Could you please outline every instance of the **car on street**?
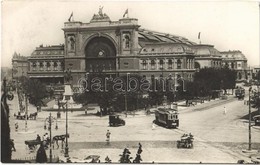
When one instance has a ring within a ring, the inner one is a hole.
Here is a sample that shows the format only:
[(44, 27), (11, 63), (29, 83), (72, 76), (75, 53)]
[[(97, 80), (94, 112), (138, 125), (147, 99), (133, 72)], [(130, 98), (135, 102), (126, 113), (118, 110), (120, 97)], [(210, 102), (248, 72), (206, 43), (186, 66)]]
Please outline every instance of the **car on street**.
[(255, 125), (258, 126), (256, 125), (260, 126), (260, 115), (257, 115), (253, 117), (254, 122), (255, 120)]
[(125, 125), (125, 121), (118, 116), (120, 115), (109, 115), (109, 126), (124, 126)]

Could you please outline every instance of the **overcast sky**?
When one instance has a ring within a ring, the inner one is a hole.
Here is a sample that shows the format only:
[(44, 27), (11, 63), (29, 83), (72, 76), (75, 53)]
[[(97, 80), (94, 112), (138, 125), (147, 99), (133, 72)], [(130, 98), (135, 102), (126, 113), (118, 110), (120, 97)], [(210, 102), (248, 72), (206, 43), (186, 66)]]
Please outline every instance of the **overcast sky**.
[(210, 44), (220, 51), (235, 50), (241, 50), (248, 60), (248, 64), (252, 66), (260, 64), (259, 55), (259, 1), (246, 1), (242, 2), (238, 1), (223, 2), (219, 1), (187, 1), (183, 2), (173, 1), (119, 1), (97, 1), (95, 2), (83, 0), (79, 1), (58, 0), (32, 1), (2, 1), (2, 41), (1, 39), (2, 66), (11, 66), (11, 59), (14, 51), (28, 57), (39, 44), (48, 45), (59, 44), (64, 43), (64, 34), (62, 30), (64, 24), (68, 19), (73, 10), (74, 21), (80, 21), (86, 23), (90, 21), (93, 15), (98, 13), (99, 6), (104, 6), (103, 11), (110, 17), (111, 21), (116, 21), (122, 17), (127, 7), (129, 11), (129, 17), (137, 18), (141, 28), (183, 36), (199, 44), (198, 33), (201, 32), (201, 40), (202, 44)]

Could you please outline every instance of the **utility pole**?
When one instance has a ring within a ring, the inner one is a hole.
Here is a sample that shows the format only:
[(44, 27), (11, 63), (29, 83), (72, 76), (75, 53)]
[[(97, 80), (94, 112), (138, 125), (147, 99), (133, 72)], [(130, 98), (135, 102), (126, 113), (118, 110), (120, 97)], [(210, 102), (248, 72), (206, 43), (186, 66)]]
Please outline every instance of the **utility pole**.
[(251, 98), (251, 91), (252, 87), (250, 87), (249, 90), (249, 149), (247, 150), (251, 151), (251, 102), (250, 104)]
[(28, 101), (27, 94), (25, 94), (25, 131), (27, 131), (27, 125), (28, 111)]
[(50, 138), (50, 164), (52, 161), (52, 145), (51, 147), (52, 141), (52, 130), (51, 132), (52, 127), (51, 129), (52, 123), (52, 117), (50, 112), (49, 121), (48, 120), (49, 124)]

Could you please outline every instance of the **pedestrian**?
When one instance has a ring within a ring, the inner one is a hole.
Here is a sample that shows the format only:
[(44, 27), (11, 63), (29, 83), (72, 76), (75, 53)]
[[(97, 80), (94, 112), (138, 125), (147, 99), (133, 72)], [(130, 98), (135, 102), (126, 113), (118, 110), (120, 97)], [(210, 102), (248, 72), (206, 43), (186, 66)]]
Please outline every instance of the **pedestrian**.
[(152, 126), (152, 130), (156, 129), (155, 128), (155, 123), (153, 121)]
[(40, 147), (37, 152), (36, 159), (36, 163), (46, 163), (47, 161), (47, 157), (44, 147), (43, 143), (41, 143)]
[(46, 140), (50, 139), (49, 138), (49, 136), (47, 132), (46, 134)]
[(37, 134), (37, 138), (36, 139), (37, 141), (41, 141), (41, 136), (40, 138), (39, 134)]
[(107, 140), (106, 138), (107, 144), (109, 144), (110, 140), (110, 136), (111, 134), (109, 130), (107, 130), (106, 136)]
[(14, 144), (14, 140), (12, 139), (10, 139), (10, 144), (11, 150), (15, 152), (16, 150)]
[(15, 131), (18, 131), (19, 126), (17, 122), (15, 124)]
[(226, 115), (227, 111), (225, 105), (224, 108), (223, 114)]

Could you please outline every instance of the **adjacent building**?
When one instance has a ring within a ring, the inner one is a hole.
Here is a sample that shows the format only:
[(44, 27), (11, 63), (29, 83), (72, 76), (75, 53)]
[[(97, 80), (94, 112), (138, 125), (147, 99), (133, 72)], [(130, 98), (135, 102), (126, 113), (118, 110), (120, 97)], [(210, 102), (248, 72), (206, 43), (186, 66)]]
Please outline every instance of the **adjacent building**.
[(217, 68), (221, 68), (222, 66), (222, 58), (220, 52), (216, 49), (215, 49), (213, 45), (206, 45), (198, 44), (193, 46), (193, 49), (195, 53), (195, 66), (196, 70), (198, 70), (202, 68), (211, 68), (209, 67)]
[(231, 50), (227, 51), (225, 51), (221, 52), (222, 58), (222, 65), (225, 66), (226, 66), (231, 69), (236, 71), (237, 73), (237, 81), (239, 81), (248, 80), (250, 76), (251, 78), (252, 76), (250, 70), (247, 65), (247, 59), (244, 54), (241, 51), (237, 50), (229, 51)]
[(64, 79), (64, 45), (58, 45), (46, 46), (40, 45), (40, 46), (36, 48), (28, 59), (28, 77), (31, 78), (35, 78), (48, 85), (60, 83), (63, 83)]
[(28, 57), (20, 55), (15, 52), (13, 55), (12, 60), (12, 75), (13, 81), (15, 81), (16, 82), (19, 77), (23, 76), (27, 76), (28, 68)]

